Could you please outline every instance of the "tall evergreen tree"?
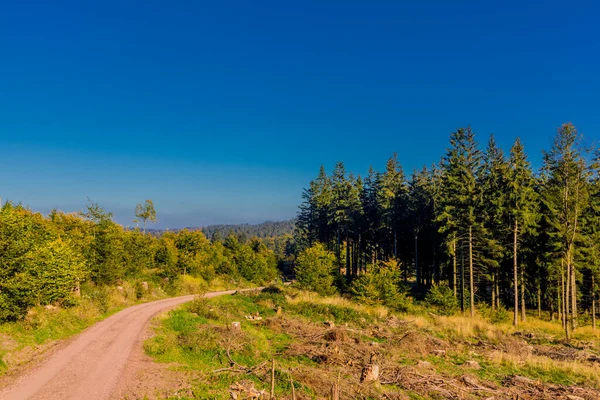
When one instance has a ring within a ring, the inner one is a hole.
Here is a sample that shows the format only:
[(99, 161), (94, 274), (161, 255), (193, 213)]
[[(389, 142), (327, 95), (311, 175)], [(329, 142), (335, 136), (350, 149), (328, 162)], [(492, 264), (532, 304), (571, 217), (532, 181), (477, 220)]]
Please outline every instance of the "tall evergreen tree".
[(383, 227), (385, 233), (384, 237), (392, 238), (386, 249), (386, 256), (392, 256), (398, 260), (398, 242), (399, 230), (401, 223), (406, 202), (407, 189), (404, 172), (397, 158), (397, 154), (395, 153), (387, 162), (385, 172), (380, 175), (380, 181), (379, 202), (382, 215)]
[(491, 135), (483, 159), (483, 167), (480, 180), (482, 189), (481, 216), (483, 224), (481, 232), (481, 249), (479, 259), (481, 265), (487, 267), (488, 276), (491, 283), (491, 300), (492, 308), (499, 306), (500, 265), (503, 259), (506, 234), (507, 228), (505, 223), (507, 215), (507, 184), (508, 166), (502, 150), (498, 146), (493, 135)]
[[(536, 223), (537, 218), (537, 198), (535, 190), (535, 180), (522, 145), (518, 137), (510, 150), (510, 170), (508, 176), (508, 184), (507, 188), (508, 202), (507, 206), (513, 233), (513, 276), (514, 298), (514, 313), (513, 322), (514, 326), (518, 326), (518, 316), (519, 302), (518, 291), (519, 275), (518, 270), (519, 238), (520, 234), (531, 232)], [(522, 301), (522, 319), (525, 320), (525, 305)], [(522, 285), (521, 292), (521, 298), (524, 299), (524, 285)], [(524, 267), (522, 265), (521, 270), (521, 276), (523, 276)]]
[(575, 265), (576, 243), (581, 230), (582, 213), (586, 209), (588, 200), (587, 185), (589, 174), (586, 157), (587, 153), (581, 144), (581, 136), (572, 124), (568, 123), (561, 126), (558, 130), (551, 150), (544, 153), (543, 173), (547, 176), (547, 182), (545, 186), (544, 201), (549, 211), (550, 219), (553, 229), (552, 233), (558, 245), (558, 249), (561, 256), (561, 264), (565, 266), (563, 295), (564, 313), (566, 321), (564, 328), (566, 337), (569, 340), (571, 331), (576, 328), (577, 308), (577, 266)]
[(459, 129), (451, 134), (451, 147), (443, 161), (444, 177), (443, 185), (445, 189), (444, 200), (445, 206), (440, 217), (443, 231), (455, 231), (451, 233), (458, 233), (458, 237), (465, 239), (468, 247), (470, 314), (474, 318), (475, 310), (473, 243), (473, 231), (481, 225), (477, 213), (481, 203), (481, 188), (477, 181), (481, 170), (481, 153), (476, 143), (474, 134), (471, 127)]

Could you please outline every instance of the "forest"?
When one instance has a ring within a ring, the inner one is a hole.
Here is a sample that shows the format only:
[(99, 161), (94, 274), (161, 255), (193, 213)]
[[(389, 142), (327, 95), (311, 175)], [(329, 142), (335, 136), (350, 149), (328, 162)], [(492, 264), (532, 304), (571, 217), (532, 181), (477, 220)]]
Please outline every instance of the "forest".
[(261, 239), (286, 236), (293, 234), (295, 226), (295, 220), (291, 219), (292, 220), (280, 221), (269, 221), (258, 224), (239, 224), (217, 225), (210, 225), (201, 228), (202, 232), (209, 238), (212, 240), (219, 240), (225, 237), (232, 232), (237, 235), (242, 235), (247, 238), (253, 237), (257, 237)]
[[(0, 212), (0, 322), (23, 320), (33, 307), (46, 305), (68, 308), (79, 303), (83, 297), (106, 295), (109, 291), (99, 291), (98, 288), (121, 288), (127, 281), (136, 288), (136, 296), (143, 296), (142, 287), (160, 289), (164, 296), (181, 294), (183, 285), (191, 279), (205, 288), (216, 278), (220, 277), (233, 285), (255, 285), (270, 281), (278, 276), (277, 256), (259, 238), (239, 238), (232, 233), (219, 240), (209, 241), (201, 231), (182, 230), (177, 232), (165, 232), (158, 238), (141, 229), (129, 230), (114, 222), (112, 214), (97, 204), (90, 201), (85, 211), (78, 213), (65, 213), (55, 209), (46, 216), (10, 201), (3, 205)], [(134, 213), (144, 225), (156, 219), (156, 213), (150, 200), (144, 205), (138, 205)]]
[(236, 285), (261, 285), (279, 277), (295, 275), (297, 286), (324, 294), (342, 293), (371, 304), (382, 304), (401, 310), (421, 301), (437, 313), (446, 314), (462, 311), (473, 317), (477, 312), (512, 312), (515, 327), (533, 313), (561, 323), (567, 339), (578, 325), (596, 325), (598, 283), (600, 268), (600, 192), (598, 150), (586, 145), (582, 136), (571, 123), (560, 126), (549, 150), (544, 152), (541, 169), (534, 171), (518, 138), (506, 156), (491, 135), (485, 148), (481, 149), (470, 126), (452, 132), (446, 152), (440, 161), (406, 176), (396, 155), (392, 156), (381, 173), (371, 168), (365, 177), (348, 172), (340, 161), (328, 175), (324, 167), (304, 191), (296, 220), (250, 226), (216, 226), (209, 229), (151, 232), (146, 223), (156, 221), (156, 212), (150, 199), (135, 208), (136, 221), (143, 228), (127, 229), (113, 221), (112, 214), (90, 200), (85, 211), (67, 214), (56, 209), (46, 216), (9, 201), (0, 210), (0, 321), (19, 321), (34, 307), (48, 305), (69, 308), (96, 288), (121, 286), (126, 281), (138, 288), (143, 283), (163, 290), (166, 296), (180, 294), (186, 279), (195, 279), (207, 288), (216, 277)]
[(454, 303), (473, 317), (478, 308), (497, 310), (513, 309), (513, 325), (527, 319), (527, 312), (544, 313), (562, 324), (567, 339), (578, 324), (596, 324), (596, 309), (600, 260), (600, 192), (598, 150), (586, 145), (582, 136), (570, 122), (558, 128), (550, 149), (543, 152), (543, 163), (538, 172), (533, 170), (521, 141), (517, 138), (506, 155), (491, 135), (484, 149), (480, 146), (471, 127), (461, 128), (451, 134), (446, 152), (439, 161), (406, 176), (396, 155), (391, 156), (382, 172), (370, 168), (365, 177), (348, 172), (342, 162), (336, 163), (330, 175), (324, 167), (304, 191), (296, 226), (296, 245), (299, 252), (296, 268), (299, 282), (309, 288), (326, 291), (335, 284), (343, 290), (384, 303), (401, 303), (401, 295), (407, 294), (434, 304)]

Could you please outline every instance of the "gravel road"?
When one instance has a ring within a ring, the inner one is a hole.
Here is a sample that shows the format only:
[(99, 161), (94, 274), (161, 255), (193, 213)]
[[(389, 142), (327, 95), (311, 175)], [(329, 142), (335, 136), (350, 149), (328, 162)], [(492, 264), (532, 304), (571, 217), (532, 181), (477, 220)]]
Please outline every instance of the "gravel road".
[[(18, 377), (7, 387), (0, 390), (0, 399), (9, 400), (38, 399), (82, 399), (91, 400), (110, 399), (117, 388), (127, 387), (129, 382), (124, 382), (130, 374), (123, 375), (135, 346), (141, 346), (141, 337), (149, 321), (158, 313), (192, 300), (195, 296), (183, 296), (133, 306), (121, 311), (85, 330), (67, 345), (36, 366), (29, 369)], [(206, 293), (206, 298), (235, 293), (234, 290)]]

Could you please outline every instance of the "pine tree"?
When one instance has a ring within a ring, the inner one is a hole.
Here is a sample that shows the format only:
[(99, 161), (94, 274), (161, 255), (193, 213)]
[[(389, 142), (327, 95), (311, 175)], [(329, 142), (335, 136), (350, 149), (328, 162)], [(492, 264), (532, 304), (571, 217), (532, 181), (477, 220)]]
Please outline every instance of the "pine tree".
[[(518, 296), (519, 276), (518, 270), (519, 240), (519, 234), (530, 232), (535, 225), (538, 218), (537, 207), (537, 198), (535, 190), (535, 180), (525, 153), (523, 146), (518, 138), (517, 139), (510, 150), (510, 155), (507, 192), (508, 200), (508, 211), (512, 225), (513, 239), (513, 274), (514, 296), (514, 315), (513, 322), (514, 326), (518, 326), (518, 311), (519, 300)], [(525, 320), (525, 305), (522, 301), (522, 319)], [(523, 300), (524, 294), (524, 284), (521, 290), (521, 297)], [(521, 266), (521, 277), (525, 267)]]
[(507, 234), (506, 220), (507, 204), (507, 190), (508, 164), (501, 149), (499, 148), (493, 135), (491, 135), (483, 159), (483, 168), (480, 179), (482, 191), (481, 216), (483, 224), (481, 234), (481, 248), (479, 259), (481, 265), (487, 267), (489, 278), (491, 282), (491, 303), (493, 309), (499, 305), (500, 266), (504, 255), (504, 247)]
[[(341, 162), (337, 162), (334, 168), (331, 179), (333, 200), (332, 207), (333, 217), (331, 220), (335, 227), (336, 233), (336, 254), (340, 269), (342, 265), (342, 244), (344, 244), (346, 249), (346, 253), (344, 257), (346, 262), (346, 280), (351, 281), (351, 272), (349, 262), (349, 242), (352, 212), (351, 210), (354, 199), (352, 198), (353, 186), (351, 181), (346, 175), (345, 165)], [(358, 193), (356, 193), (356, 201), (358, 201)], [(344, 237), (344, 243), (341, 242)]]
[(475, 313), (474, 284), (473, 235), (474, 230), (481, 226), (477, 214), (481, 201), (481, 190), (478, 180), (481, 168), (481, 153), (477, 146), (474, 135), (470, 127), (459, 129), (451, 135), (451, 146), (443, 162), (444, 173), (443, 177), (444, 197), (444, 207), (439, 219), (443, 224), (441, 229), (446, 232), (450, 232), (464, 238), (467, 242), (468, 250), (470, 309), (470, 314), (473, 318)]
[[(379, 193), (381, 189), (380, 182), (380, 174), (374, 170), (372, 166), (370, 166), (367, 177), (365, 179), (361, 199), (363, 211), (364, 221), (363, 231), (365, 235), (365, 250), (368, 250), (371, 262), (371, 267), (375, 267), (375, 264), (380, 243), (379, 233), (381, 226), (381, 212), (379, 200)], [(366, 264), (365, 269), (366, 272)]]
[(548, 208), (553, 229), (552, 233), (557, 243), (561, 258), (561, 264), (565, 266), (563, 298), (565, 321), (565, 334), (568, 341), (571, 331), (576, 328), (577, 306), (577, 267), (574, 262), (576, 251), (575, 247), (581, 228), (582, 213), (586, 209), (588, 200), (587, 191), (588, 167), (586, 159), (587, 151), (581, 146), (581, 137), (573, 125), (568, 123), (563, 125), (558, 129), (552, 149), (544, 155), (543, 173), (547, 176), (547, 182), (545, 186), (544, 201)]
[[(415, 271), (418, 285), (422, 285), (426, 279), (430, 285), (432, 278), (438, 273), (435, 270), (435, 256), (437, 244), (437, 227), (434, 221), (435, 217), (435, 208), (434, 178), (433, 173), (425, 167), (419, 171), (415, 171), (409, 183), (408, 204), (408, 211), (410, 224), (412, 227), (414, 238), (414, 249)], [(419, 252), (419, 247), (426, 248), (426, 251)], [(425, 268), (428, 264), (431, 268)]]
[(581, 241), (585, 249), (583, 262), (587, 267), (589, 274), (588, 290), (589, 304), (591, 311), (593, 329), (596, 330), (596, 300), (600, 278), (600, 149), (596, 151), (593, 162), (590, 167), (590, 177), (588, 185), (588, 190), (589, 196), (588, 207), (584, 214), (584, 223), (582, 229), (583, 237)]
[(396, 152), (394, 155), (387, 161), (385, 172), (380, 175), (379, 205), (381, 212), (381, 217), (383, 222), (384, 236), (392, 239), (391, 243), (388, 244), (384, 250), (387, 256), (392, 256), (398, 260), (398, 245), (399, 227), (400, 227), (406, 202), (407, 188), (405, 180), (405, 176), (401, 166), (398, 161)]

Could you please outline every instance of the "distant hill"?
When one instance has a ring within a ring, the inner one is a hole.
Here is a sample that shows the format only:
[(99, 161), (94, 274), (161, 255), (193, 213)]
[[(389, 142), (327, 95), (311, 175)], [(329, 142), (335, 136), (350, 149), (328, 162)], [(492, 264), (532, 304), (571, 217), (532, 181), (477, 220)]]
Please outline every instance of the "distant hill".
[[(259, 238), (268, 238), (284, 236), (288, 234), (292, 235), (295, 227), (296, 219), (282, 221), (268, 221), (258, 224), (233, 224), (211, 225), (204, 227), (187, 227), (184, 229), (193, 230), (201, 230), (210, 240), (217, 231), (223, 239), (231, 232), (237, 235), (241, 235), (250, 238), (255, 236)], [(148, 228), (147, 232), (154, 236), (159, 236), (168, 231), (176, 233), (183, 229), (156, 229)]]
[(281, 236), (293, 233), (295, 225), (295, 219), (275, 222), (273, 220), (258, 224), (237, 224), (215, 225), (211, 225), (201, 228), (202, 230), (208, 238), (212, 238), (215, 233), (220, 234), (221, 237), (226, 237), (231, 232), (237, 235), (242, 235), (248, 237), (268, 238)]

